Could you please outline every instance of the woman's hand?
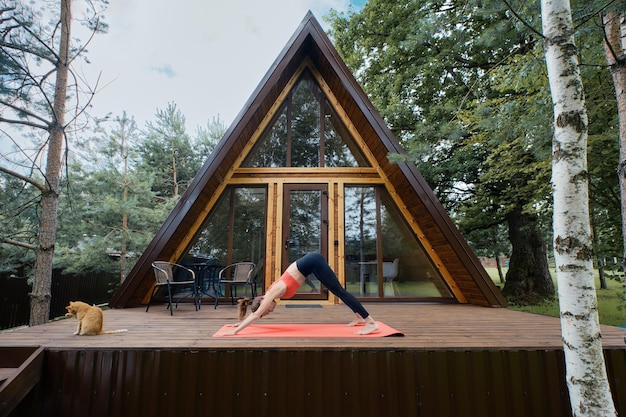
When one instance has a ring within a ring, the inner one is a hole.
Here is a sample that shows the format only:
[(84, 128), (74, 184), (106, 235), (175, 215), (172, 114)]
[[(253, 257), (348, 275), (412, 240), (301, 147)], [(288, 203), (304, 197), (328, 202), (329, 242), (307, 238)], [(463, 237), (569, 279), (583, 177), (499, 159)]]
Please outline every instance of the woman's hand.
[(215, 337), (232, 336), (236, 335), (237, 330), (236, 328), (228, 331), (221, 332), (215, 335)]

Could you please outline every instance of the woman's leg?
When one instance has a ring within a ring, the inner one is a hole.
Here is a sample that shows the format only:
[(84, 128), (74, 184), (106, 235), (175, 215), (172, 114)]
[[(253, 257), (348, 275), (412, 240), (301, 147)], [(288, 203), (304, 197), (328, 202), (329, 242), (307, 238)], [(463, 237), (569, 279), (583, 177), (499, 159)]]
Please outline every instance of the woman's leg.
[(337, 296), (354, 312), (359, 315), (362, 319), (366, 319), (370, 315), (367, 311), (354, 295), (345, 290), (341, 285), (336, 275), (330, 267), (322, 255), (318, 253), (312, 253), (304, 256), (296, 261), (297, 268), (305, 277), (312, 272), (325, 287), (330, 291)]

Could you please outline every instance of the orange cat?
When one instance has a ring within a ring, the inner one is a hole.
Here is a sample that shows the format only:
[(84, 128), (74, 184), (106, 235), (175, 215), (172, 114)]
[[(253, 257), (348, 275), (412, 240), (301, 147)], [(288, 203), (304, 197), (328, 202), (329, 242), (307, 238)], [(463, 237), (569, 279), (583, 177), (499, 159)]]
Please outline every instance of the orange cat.
[(74, 335), (91, 335), (108, 334), (126, 332), (127, 329), (114, 330), (108, 331), (103, 331), (103, 314), (101, 309), (96, 306), (91, 306), (83, 302), (77, 301), (76, 302), (70, 301), (68, 306), (66, 306), (67, 314), (66, 312), (65, 317), (76, 317), (78, 320), (78, 326)]

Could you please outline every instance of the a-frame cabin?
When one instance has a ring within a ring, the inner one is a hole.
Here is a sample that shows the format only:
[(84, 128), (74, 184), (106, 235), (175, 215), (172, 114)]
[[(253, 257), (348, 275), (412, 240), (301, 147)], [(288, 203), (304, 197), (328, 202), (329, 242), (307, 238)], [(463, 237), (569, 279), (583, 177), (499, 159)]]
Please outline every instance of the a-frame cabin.
[[(147, 303), (154, 284), (151, 261), (164, 260), (186, 264), (226, 264), (250, 260), (258, 265), (258, 293), (278, 278), (289, 263), (307, 252), (322, 252), (347, 289), (364, 301), (433, 301), (467, 303), (486, 306), (504, 306), (506, 302), (415, 166), (409, 163), (391, 163), (388, 158), (389, 153), (404, 154), (402, 148), (351, 73), (313, 15), (309, 12), (143, 254), (110, 301), (111, 308), (122, 308)], [(338, 302), (314, 280), (293, 298)]]
[[(390, 301), (366, 307), (380, 320), (401, 330), (406, 337), (293, 337), (277, 334), (266, 337), (211, 337), (227, 322), (233, 321), (236, 307), (230, 305), (199, 314), (193, 307), (179, 309), (172, 318), (166, 309), (105, 310), (107, 329), (128, 328), (128, 333), (83, 338), (69, 336), (75, 325), (65, 320), (4, 332), (0, 343), (0, 416), (88, 416), (97, 417), (243, 415), (251, 411), (261, 416), (387, 416), (456, 417), (460, 416), (569, 417), (573, 415), (569, 401), (559, 318), (469, 305), (502, 306), (505, 301), (413, 165), (389, 163), (387, 153), (403, 151), (337, 54), (313, 16), (308, 14), (299, 28), (109, 304), (116, 308), (128, 307), (145, 303), (153, 287), (152, 260), (162, 259), (203, 265), (248, 260), (259, 264), (259, 285), (267, 287), (279, 274), (284, 264), (304, 251), (322, 251), (348, 289), (365, 301)], [(608, 377), (618, 413), (626, 415), (626, 358), (623, 329), (602, 326), (602, 337)], [(297, 325), (314, 323), (336, 324), (345, 319), (345, 307), (324, 304), (316, 319), (297, 302), (279, 306), (266, 323), (272, 328), (272, 321)], [(313, 281), (314, 289), (305, 285), (299, 299), (324, 299), (329, 296)], [(434, 299), (449, 304), (401, 302)], [(389, 267), (397, 258), (398, 274), (389, 273)]]

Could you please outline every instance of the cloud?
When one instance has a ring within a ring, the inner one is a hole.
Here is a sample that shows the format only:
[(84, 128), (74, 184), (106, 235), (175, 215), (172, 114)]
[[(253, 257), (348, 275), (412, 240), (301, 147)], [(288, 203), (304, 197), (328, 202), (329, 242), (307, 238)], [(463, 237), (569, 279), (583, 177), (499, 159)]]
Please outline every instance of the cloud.
[(111, 112), (115, 117), (125, 111), (142, 126), (147, 120), (153, 120), (157, 109), (163, 109), (172, 101), (186, 117), (188, 132), (193, 133), (197, 126), (204, 126), (217, 115), (228, 124), (232, 122), (310, 9), (324, 28), (323, 16), (331, 9), (348, 10), (347, 0), (241, 0), (217, 1), (177, 0), (175, 8), (169, 0), (125, 0), (111, 3), (104, 17), (109, 25), (109, 34), (97, 36), (89, 47), (89, 64), (83, 70), (93, 82), (100, 77), (102, 89), (95, 95), (92, 112), (98, 117)]

